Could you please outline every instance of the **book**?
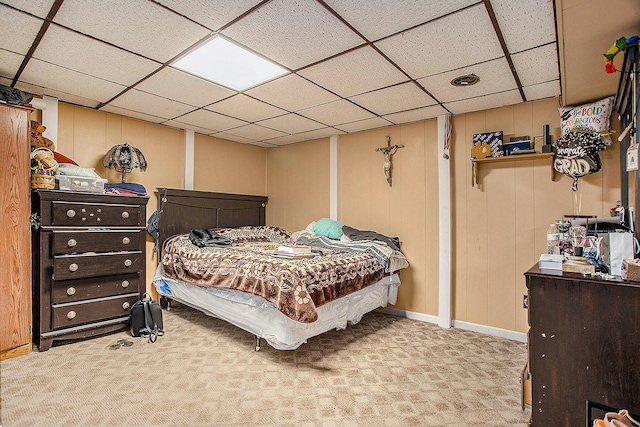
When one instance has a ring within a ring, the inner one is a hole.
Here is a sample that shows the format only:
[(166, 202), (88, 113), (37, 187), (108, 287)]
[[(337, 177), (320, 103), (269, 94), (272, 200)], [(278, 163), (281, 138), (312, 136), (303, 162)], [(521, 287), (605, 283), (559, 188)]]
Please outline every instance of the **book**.
[(296, 245), (280, 245), (277, 250), (278, 253), (287, 254), (312, 254), (312, 246)]
[(320, 254), (312, 253), (287, 253), (278, 251), (274, 251), (271, 255), (277, 258), (288, 259), (293, 259), (312, 258)]
[(540, 269), (545, 269), (558, 270), (562, 271), (563, 261), (564, 257), (560, 254), (542, 254), (539, 259), (538, 265)]

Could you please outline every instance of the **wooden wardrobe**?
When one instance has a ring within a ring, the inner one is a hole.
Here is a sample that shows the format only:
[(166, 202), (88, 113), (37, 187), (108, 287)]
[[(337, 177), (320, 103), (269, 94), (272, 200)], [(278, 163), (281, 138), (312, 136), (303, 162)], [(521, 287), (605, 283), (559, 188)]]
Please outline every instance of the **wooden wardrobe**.
[(2, 235), (2, 244), (0, 244), (0, 259), (2, 263), (0, 270), (0, 360), (27, 354), (31, 351), (31, 270), (30, 201), (30, 172), (29, 109), (0, 104), (0, 228)]

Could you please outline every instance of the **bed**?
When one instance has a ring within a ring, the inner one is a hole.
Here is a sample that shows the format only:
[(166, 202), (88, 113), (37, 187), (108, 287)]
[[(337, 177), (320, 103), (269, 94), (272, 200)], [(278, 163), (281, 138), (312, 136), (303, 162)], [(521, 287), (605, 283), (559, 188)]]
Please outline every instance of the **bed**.
[[(408, 265), (400, 251), (365, 236), (356, 240), (331, 238), (314, 232), (311, 228), (293, 233), (280, 228), (265, 225), (265, 208), (268, 197), (158, 188), (160, 205), (157, 225), (159, 264), (152, 282), (160, 295), (163, 307), (170, 309), (171, 301), (176, 301), (228, 322), (249, 332), (256, 337), (256, 351), (260, 350), (261, 339), (278, 350), (294, 350), (311, 338), (333, 329), (339, 330), (360, 321), (364, 314), (388, 304), (395, 304), (400, 281), (398, 271)], [(284, 256), (277, 250), (281, 246), (291, 246), (292, 238), (313, 249), (313, 256)], [(224, 242), (203, 247), (196, 246), (193, 231), (210, 230)]]

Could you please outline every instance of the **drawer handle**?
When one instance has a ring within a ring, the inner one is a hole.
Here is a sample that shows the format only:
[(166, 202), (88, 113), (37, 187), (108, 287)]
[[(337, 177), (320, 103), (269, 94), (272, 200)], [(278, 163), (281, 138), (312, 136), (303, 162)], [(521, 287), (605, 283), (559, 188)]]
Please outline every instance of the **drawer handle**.
[(121, 285), (123, 288), (127, 288), (129, 285), (130, 284), (128, 280), (123, 280), (121, 284)]
[(126, 211), (123, 211), (121, 215), (123, 219), (125, 219), (129, 218), (130, 214)]
[(66, 292), (67, 294), (67, 295), (71, 296), (75, 294), (76, 293), (76, 289), (73, 287), (69, 287)]
[(130, 267), (132, 265), (132, 261), (130, 259), (126, 259), (124, 262), (124, 264), (126, 267)]
[(77, 245), (77, 241), (76, 240), (72, 238), (73, 239), (69, 239), (67, 243), (68, 243), (68, 246), (72, 248), (76, 246)]
[(67, 209), (66, 215), (70, 218), (71, 218), (75, 217), (76, 213), (75, 210), (71, 209), (69, 209), (68, 211)]
[(125, 237), (122, 239), (122, 243), (125, 245), (126, 245), (130, 243), (130, 239), (129, 237)]
[(124, 302), (122, 305), (123, 309), (126, 310), (130, 308), (130, 303), (128, 302)]
[(78, 265), (79, 264), (73, 263), (69, 265), (69, 270), (72, 272), (74, 272), (78, 270)]
[(77, 314), (75, 311), (69, 311), (67, 314), (67, 318), (70, 320), (75, 318)]

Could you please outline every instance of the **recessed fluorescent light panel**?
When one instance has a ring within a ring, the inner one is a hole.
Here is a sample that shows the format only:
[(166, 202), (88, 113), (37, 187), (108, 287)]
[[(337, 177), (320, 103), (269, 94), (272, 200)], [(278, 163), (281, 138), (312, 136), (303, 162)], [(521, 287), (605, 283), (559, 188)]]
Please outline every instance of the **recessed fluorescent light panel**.
[(235, 90), (241, 91), (257, 85), (287, 73), (287, 70), (219, 36), (216, 36), (173, 64), (174, 67)]

